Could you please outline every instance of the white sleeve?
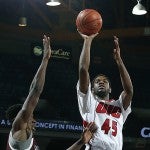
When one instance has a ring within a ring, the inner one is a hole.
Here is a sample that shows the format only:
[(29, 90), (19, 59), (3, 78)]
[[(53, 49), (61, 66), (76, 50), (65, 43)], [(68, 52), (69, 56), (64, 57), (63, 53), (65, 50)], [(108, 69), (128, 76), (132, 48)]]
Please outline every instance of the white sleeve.
[(32, 137), (33, 133), (31, 131), (29, 138), (27, 140), (21, 141), (14, 139), (12, 135), (12, 131), (10, 131), (9, 136), (9, 142), (8, 140), (9, 144), (8, 142), (10, 148), (13, 150), (27, 150), (31, 149), (31, 148), (33, 144), (33, 138)]
[(79, 110), (81, 114), (82, 118), (85, 113), (89, 113), (90, 112), (91, 100), (91, 85), (89, 82), (88, 90), (86, 94), (82, 93), (79, 88), (79, 80), (76, 87), (77, 91), (78, 104)]
[(121, 108), (123, 116), (123, 122), (124, 124), (128, 116), (131, 112), (131, 102), (130, 104), (126, 110), (123, 108), (122, 98), (120, 94), (119, 101)]

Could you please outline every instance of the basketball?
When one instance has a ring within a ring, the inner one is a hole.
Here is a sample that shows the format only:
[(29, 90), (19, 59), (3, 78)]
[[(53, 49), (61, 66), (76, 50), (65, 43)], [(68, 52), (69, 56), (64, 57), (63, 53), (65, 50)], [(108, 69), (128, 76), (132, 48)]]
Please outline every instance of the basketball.
[(99, 12), (93, 9), (85, 9), (81, 11), (78, 15), (76, 19), (76, 26), (79, 32), (81, 32), (83, 34), (88, 35), (88, 36), (99, 32), (102, 26), (102, 18)]

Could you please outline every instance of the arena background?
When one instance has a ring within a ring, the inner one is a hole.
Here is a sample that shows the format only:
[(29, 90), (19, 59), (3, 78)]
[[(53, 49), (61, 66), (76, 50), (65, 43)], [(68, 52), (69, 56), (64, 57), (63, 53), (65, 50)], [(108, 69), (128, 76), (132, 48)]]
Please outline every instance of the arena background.
[[(53, 146), (59, 150), (65, 149), (78, 139), (82, 130), (82, 121), (79, 113), (76, 94), (76, 86), (78, 79), (78, 62), (83, 43), (82, 39), (76, 31), (75, 20), (78, 13), (85, 8), (92, 8), (97, 10), (101, 13), (103, 20), (103, 26), (98, 36), (94, 40), (92, 44), (90, 72), (91, 74), (91, 79), (100, 72), (105, 74), (110, 78), (112, 85), (112, 97), (117, 98), (122, 89), (117, 67), (112, 57), (113, 46), (113, 35), (117, 35), (120, 39), (121, 54), (132, 79), (134, 88), (134, 95), (132, 105), (132, 112), (125, 123), (123, 131), (124, 139), (124, 150), (150, 150), (150, 90), (149, 86), (150, 82), (150, 16), (149, 12), (150, 8), (150, 0), (142, 0), (142, 3), (146, 8), (148, 12), (146, 15), (138, 16), (132, 14), (132, 9), (136, 4), (136, 0), (127, 1), (121, 0), (108, 0), (104, 1), (100, 0), (63, 0), (61, 5), (56, 7), (50, 7), (46, 5), (44, 0), (12, 0), (8, 1), (0, 0), (0, 142), (0, 149), (5, 150), (8, 135), (11, 124), (5, 117), (5, 110), (11, 105), (17, 103), (23, 103), (28, 93), (30, 84), (41, 61), (40, 49), (43, 49), (42, 44), (43, 33), (51, 37), (52, 57), (49, 63), (47, 70), (45, 86), (38, 105), (36, 109), (35, 114), (37, 121), (36, 125), (37, 129), (35, 135), (42, 150), (50, 150)], [(22, 14), (27, 17), (27, 27), (18, 27), (18, 21)]]

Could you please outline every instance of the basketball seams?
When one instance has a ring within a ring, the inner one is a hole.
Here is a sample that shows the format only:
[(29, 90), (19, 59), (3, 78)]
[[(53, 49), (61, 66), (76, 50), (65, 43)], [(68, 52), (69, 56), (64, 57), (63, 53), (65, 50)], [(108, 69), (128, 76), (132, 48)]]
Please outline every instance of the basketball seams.
[[(97, 30), (97, 28), (101, 28), (101, 24), (96, 21), (100, 20), (100, 19), (96, 19), (95, 21), (96, 23), (95, 24), (94, 23), (90, 26), (90, 23), (94, 21), (91, 21), (86, 24), (86, 28), (91, 30)], [(89, 26), (88, 26), (89, 25)], [(93, 25), (94, 25), (94, 26)], [(93, 27), (92, 27), (93, 26)]]
[(84, 26), (87, 24), (84, 24), (84, 22), (87, 18), (87, 17), (90, 13), (95, 12), (93, 10), (85, 9), (86, 13), (87, 14), (82, 18), (83, 17), (81, 16), (83, 12), (83, 11), (79, 14), (79, 18), (81, 18), (83, 19), (82, 20), (80, 19), (78, 21), (80, 28), (80, 30), (84, 30), (88, 29)]
[(101, 16), (96, 10), (90, 9), (86, 9), (82, 11), (78, 14), (76, 21), (76, 24), (77, 28), (79, 31), (80, 32), (86, 35), (89, 35), (97, 33), (101, 29), (102, 25), (102, 20)]
[[(95, 12), (98, 17), (100, 15), (94, 10), (88, 10), (87, 13), (82, 20), (82, 23), (80, 20), (81, 25), (80, 23), (82, 29), (85, 30), (90, 30), (88, 29), (95, 31), (95, 27), (93, 28), (86, 26), (89, 24), (92, 22), (93, 22), (93, 20), (92, 20), (88, 22), (87, 19), (89, 16), (92, 16), (90, 15), (94, 13), (95, 15)], [(95, 19), (94, 21), (97, 21), (101, 19), (99, 19)]]
[[(92, 11), (86, 15), (83, 19), (85, 19), (82, 21), (87, 23), (86, 24), (93, 21), (94, 20), (101, 20), (100, 17), (100, 16), (96, 11), (96, 13), (93, 11)], [(93, 13), (97, 15), (93, 20), (92, 20), (88, 22), (87, 19), (88, 21), (87, 17), (92, 15), (90, 14)], [(99, 16), (99, 19), (95, 19), (96, 18), (98, 18)]]
[[(100, 29), (100, 26), (101, 28), (100, 23), (95, 26), (92, 28), (92, 24), (91, 26), (86, 26), (89, 25), (90, 25), (91, 22), (93, 22), (93, 20), (89, 21), (87, 21), (88, 19), (87, 20), (88, 16), (89, 16), (93, 13), (98, 16), (94, 17), (96, 18), (99, 17), (99, 19), (94, 19), (94, 23), (95, 22), (99, 21), (97, 20), (101, 21), (101, 17), (100, 19), (101, 16), (94, 10), (90, 10), (90, 12), (89, 12), (85, 15), (83, 19), (82, 24), (81, 26), (87, 30), (97, 31), (98, 26)], [(83, 25), (83, 23), (84, 23), (84, 24)], [(96, 28), (96, 29), (95, 30), (95, 28)]]

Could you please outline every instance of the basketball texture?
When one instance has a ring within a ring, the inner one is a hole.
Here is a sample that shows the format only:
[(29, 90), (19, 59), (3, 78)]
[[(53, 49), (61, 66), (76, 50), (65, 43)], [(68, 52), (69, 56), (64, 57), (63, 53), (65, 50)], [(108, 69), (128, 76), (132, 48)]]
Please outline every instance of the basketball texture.
[(88, 36), (96, 33), (99, 32), (102, 26), (102, 18), (99, 12), (93, 9), (85, 9), (81, 11), (78, 15), (76, 19), (76, 24), (78, 31), (82, 33), (83, 34), (88, 35)]

